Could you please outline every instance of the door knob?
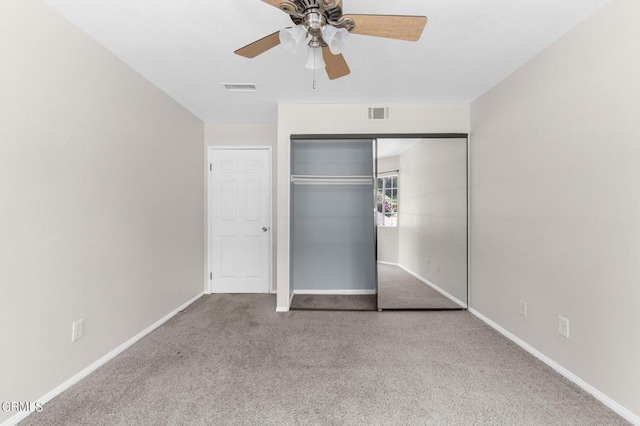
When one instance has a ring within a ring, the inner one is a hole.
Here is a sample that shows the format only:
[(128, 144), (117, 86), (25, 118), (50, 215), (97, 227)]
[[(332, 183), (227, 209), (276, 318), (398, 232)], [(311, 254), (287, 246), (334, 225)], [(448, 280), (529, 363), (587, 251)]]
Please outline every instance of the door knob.
[(262, 227), (262, 232), (267, 232), (268, 230), (268, 228), (266, 227)]

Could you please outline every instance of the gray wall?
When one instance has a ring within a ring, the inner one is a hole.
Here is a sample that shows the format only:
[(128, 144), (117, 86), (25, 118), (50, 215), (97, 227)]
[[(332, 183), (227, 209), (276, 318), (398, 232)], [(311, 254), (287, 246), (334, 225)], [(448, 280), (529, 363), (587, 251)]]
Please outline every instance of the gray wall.
[[(291, 239), (292, 245), (292, 273), (294, 290), (321, 291), (376, 290), (374, 241), (373, 185), (311, 185), (293, 184), (291, 193), (292, 203)], [(372, 142), (359, 140), (319, 141), (294, 141), (292, 143), (292, 175), (343, 176), (373, 176), (373, 157)]]
[[(640, 157), (640, 57), (638, 48), (640, 37), (640, 2), (633, 0), (614, 0), (472, 104), (471, 175), (472, 193), (471, 239), (472, 307), (628, 409), (640, 416), (640, 169), (638, 165)], [(559, 335), (557, 331), (558, 314), (570, 319), (570, 340)], [(519, 316), (519, 299), (528, 302), (528, 317)]]
[[(0, 401), (34, 401), (187, 301), (203, 291), (203, 176), (202, 157), (203, 123), (51, 9), (37, 0), (4, 0), (0, 17), (0, 176), (0, 339)], [(82, 317), (85, 321), (85, 338), (71, 344), (71, 322)], [(10, 414), (0, 413), (0, 422)]]
[(467, 180), (466, 139), (422, 139), (400, 155), (399, 192), (399, 264), (436, 285), (463, 303), (467, 304)]

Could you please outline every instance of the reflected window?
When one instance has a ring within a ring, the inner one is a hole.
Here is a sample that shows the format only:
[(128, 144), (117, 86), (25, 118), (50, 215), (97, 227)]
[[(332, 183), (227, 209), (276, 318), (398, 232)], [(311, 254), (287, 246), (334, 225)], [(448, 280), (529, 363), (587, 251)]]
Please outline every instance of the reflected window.
[(377, 207), (376, 222), (378, 226), (393, 227), (397, 227), (398, 221), (398, 174), (386, 174), (386, 175), (378, 177), (377, 182), (378, 191), (377, 194)]

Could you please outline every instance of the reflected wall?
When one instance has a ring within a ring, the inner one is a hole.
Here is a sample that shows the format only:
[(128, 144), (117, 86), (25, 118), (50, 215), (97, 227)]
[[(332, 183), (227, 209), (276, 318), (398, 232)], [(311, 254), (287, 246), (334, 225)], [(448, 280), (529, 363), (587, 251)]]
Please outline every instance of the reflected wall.
[(397, 226), (378, 226), (378, 262), (392, 264), (379, 269), (379, 309), (447, 309), (466, 308), (467, 302), (467, 139), (424, 139), (402, 140), (378, 139), (378, 177), (397, 172)]

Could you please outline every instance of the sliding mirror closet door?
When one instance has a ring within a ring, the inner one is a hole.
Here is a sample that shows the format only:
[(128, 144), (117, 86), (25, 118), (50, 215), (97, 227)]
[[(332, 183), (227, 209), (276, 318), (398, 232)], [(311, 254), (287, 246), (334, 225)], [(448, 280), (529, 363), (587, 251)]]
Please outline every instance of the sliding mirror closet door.
[(376, 211), (378, 276), (378, 309), (428, 309), (441, 310), (467, 308), (467, 139), (425, 139), (377, 139), (377, 177), (376, 181), (377, 203)]
[(376, 277), (374, 209), (374, 161), (372, 140), (292, 140), (291, 185), (291, 249), (290, 253), (292, 301), (291, 308), (298, 309), (376, 310)]

